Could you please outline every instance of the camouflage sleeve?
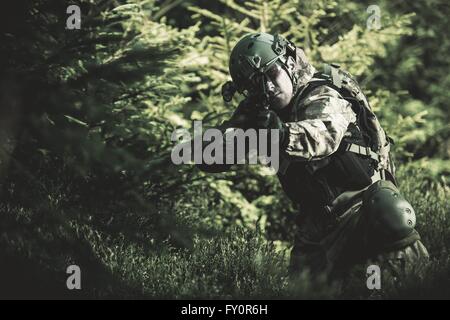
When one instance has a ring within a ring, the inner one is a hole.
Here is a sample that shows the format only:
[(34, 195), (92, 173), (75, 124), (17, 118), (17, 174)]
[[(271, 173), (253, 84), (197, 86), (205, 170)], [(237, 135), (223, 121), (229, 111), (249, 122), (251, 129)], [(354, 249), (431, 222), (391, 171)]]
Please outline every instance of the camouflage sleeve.
[(286, 151), (287, 155), (293, 157), (293, 160), (318, 160), (327, 156), (333, 153), (337, 150), (349, 124), (356, 121), (356, 115), (353, 111), (349, 102), (341, 97), (341, 95), (335, 90), (326, 86), (322, 86), (313, 90), (304, 100), (301, 108), (302, 120), (295, 122), (290, 122), (286, 123), (289, 130), (288, 143)]

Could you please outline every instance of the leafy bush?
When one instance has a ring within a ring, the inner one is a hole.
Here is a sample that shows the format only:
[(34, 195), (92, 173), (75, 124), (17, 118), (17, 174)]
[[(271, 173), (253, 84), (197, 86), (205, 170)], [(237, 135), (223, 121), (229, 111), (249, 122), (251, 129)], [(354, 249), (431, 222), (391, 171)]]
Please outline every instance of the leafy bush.
[[(303, 47), (318, 69), (323, 62), (338, 62), (357, 77), (387, 132), (394, 138), (401, 190), (412, 203), (418, 215), (418, 229), (433, 259), (425, 274), (402, 281), (398, 288), (387, 288), (377, 297), (448, 297), (449, 277), (448, 251), (450, 246), (448, 194), (449, 158), (446, 99), (448, 70), (444, 54), (449, 42), (446, 36), (446, 24), (434, 21), (443, 14), (441, 0), (434, 9), (425, 4), (416, 4), (414, 12), (397, 3), (381, 1), (381, 30), (366, 29), (367, 4), (342, 1), (193, 1), (160, 3), (154, 0), (102, 1), (95, 5), (89, 0), (79, 1), (82, 13), (82, 29), (65, 30), (65, 4), (55, 0), (40, 0), (32, 2), (17, 2), (1, 17), (0, 80), (0, 262), (0, 294), (23, 296), (137, 298), (362, 298), (373, 297), (364, 287), (365, 272), (356, 277), (356, 287), (346, 292), (324, 282), (313, 283), (307, 273), (294, 280), (287, 277), (289, 248), (295, 233), (292, 219), (298, 210), (284, 195), (275, 176), (266, 176), (262, 167), (242, 165), (237, 171), (211, 175), (200, 172), (193, 166), (175, 166), (170, 162), (171, 134), (176, 127), (191, 128), (191, 121), (203, 119), (205, 126), (215, 125), (231, 114), (240, 97), (225, 105), (219, 88), (229, 78), (227, 66), (230, 50), (243, 34), (256, 31), (279, 32)], [(71, 263), (80, 264), (86, 277), (83, 293), (71, 293), (65, 290), (65, 268)], [(430, 59), (437, 47), (439, 60)], [(425, 39), (424, 47), (416, 44)]]

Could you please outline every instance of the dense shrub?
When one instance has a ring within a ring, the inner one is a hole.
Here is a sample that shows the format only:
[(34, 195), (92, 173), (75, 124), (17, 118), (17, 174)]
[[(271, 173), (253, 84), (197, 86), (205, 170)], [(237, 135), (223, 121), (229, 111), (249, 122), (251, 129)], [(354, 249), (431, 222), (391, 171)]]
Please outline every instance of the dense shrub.
[[(229, 104), (224, 103), (220, 94), (221, 85), (229, 78), (227, 67), (230, 50), (243, 34), (255, 31), (279, 32), (303, 47), (317, 69), (324, 62), (337, 62), (354, 74), (367, 93), (371, 104), (395, 142), (394, 152), (399, 169), (400, 188), (417, 210), (418, 229), (433, 259), (424, 276), (403, 280), (398, 288), (387, 288), (377, 297), (448, 297), (450, 232), (448, 197), (449, 160), (447, 99), (448, 67), (445, 54), (450, 41), (444, 24), (437, 21), (448, 7), (440, 0), (432, 9), (422, 3), (406, 8), (397, 2), (381, 1), (381, 30), (366, 29), (367, 4), (342, 1), (165, 1), (78, 1), (82, 12), (82, 29), (66, 30), (66, 3), (54, 0), (31, 1), (17, 1), (0, 15), (1, 45), (0, 52), (0, 272), (0, 295), (77, 297), (77, 293), (68, 293), (64, 288), (66, 265), (79, 263), (86, 277), (82, 295), (90, 297), (187, 298), (366, 298), (372, 295), (363, 288), (365, 272), (356, 277), (356, 285), (345, 292), (325, 282), (312, 283), (307, 273), (294, 280), (287, 277), (289, 250), (295, 231), (292, 220), (298, 209), (284, 196), (275, 176), (265, 175), (265, 167), (242, 166), (236, 171), (212, 175), (200, 172), (193, 166), (175, 166), (170, 162), (171, 134), (176, 128), (191, 128), (191, 121), (203, 119), (205, 126), (218, 124), (231, 113), (239, 100), (238, 96)], [(438, 60), (432, 59), (436, 49)]]

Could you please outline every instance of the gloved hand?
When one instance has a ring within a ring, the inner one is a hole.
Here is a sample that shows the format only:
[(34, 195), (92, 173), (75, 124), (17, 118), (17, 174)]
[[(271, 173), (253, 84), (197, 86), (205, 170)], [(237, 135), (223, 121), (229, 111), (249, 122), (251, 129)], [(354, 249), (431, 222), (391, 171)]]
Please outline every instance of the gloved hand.
[(271, 110), (265, 110), (258, 112), (255, 119), (253, 128), (258, 129), (268, 129), (268, 134), (271, 135), (271, 129), (275, 129), (279, 130), (279, 144), (282, 148), (286, 146), (288, 138), (289, 130), (287, 126), (286, 126), (275, 112)]
[[(250, 106), (244, 104), (240, 104), (229, 120), (224, 124), (226, 127), (239, 128), (244, 130), (251, 129), (268, 129), (268, 134), (271, 135), (270, 129), (279, 129), (279, 144), (280, 148), (284, 149), (288, 143), (289, 129), (273, 110), (261, 109), (255, 111), (255, 108), (250, 108)], [(270, 137), (267, 141), (271, 141)]]
[(240, 128), (246, 130), (253, 127), (254, 124), (253, 121), (255, 117), (254, 107), (249, 100), (243, 100), (236, 109), (231, 117), (227, 122), (228, 127)]
[(268, 129), (270, 135), (270, 129), (278, 129), (279, 131), (280, 145), (284, 146), (286, 142), (289, 131), (287, 127), (281, 120), (277, 114), (274, 111), (266, 109), (258, 109), (253, 105), (249, 105), (249, 103), (244, 101), (244, 102), (240, 104), (228, 122), (228, 126), (238, 128), (245, 130), (252, 128), (253, 129)]
[(263, 110), (258, 112), (255, 116), (254, 123), (254, 128), (257, 129), (278, 129), (282, 130), (284, 125), (278, 116), (274, 111), (270, 110)]

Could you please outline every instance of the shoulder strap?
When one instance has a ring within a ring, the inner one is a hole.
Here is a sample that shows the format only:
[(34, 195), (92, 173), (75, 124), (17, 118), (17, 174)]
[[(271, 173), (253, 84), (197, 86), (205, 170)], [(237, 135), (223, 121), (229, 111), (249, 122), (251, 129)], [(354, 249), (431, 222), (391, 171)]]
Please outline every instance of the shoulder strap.
[(373, 112), (365, 96), (357, 83), (352, 77), (341, 70), (339, 65), (333, 63), (331, 64), (324, 64), (323, 71), (315, 74), (305, 87), (299, 93), (295, 100), (296, 104), (306, 97), (310, 93), (319, 86), (326, 85), (338, 91), (343, 98), (353, 103), (357, 103), (359, 107), (364, 109), (364, 118), (365, 126), (373, 142), (370, 148), (365, 146), (361, 146), (351, 143), (345, 146), (346, 151), (353, 152), (362, 155), (370, 157), (378, 162), (379, 169), (383, 169), (394, 174), (393, 164), (389, 157), (390, 141), (382, 128), (376, 116)]
[(382, 179), (386, 179), (385, 174), (387, 172), (391, 175), (391, 179), (395, 184), (395, 168), (390, 155), (390, 147), (393, 142), (391, 138), (386, 134), (369, 104), (367, 99), (360, 88), (358, 84), (350, 75), (339, 69), (339, 65), (335, 64), (324, 64), (324, 75), (329, 81), (331, 86), (338, 90), (345, 99), (351, 99), (357, 102), (360, 107), (364, 109), (364, 125), (368, 131), (367, 133), (371, 136), (372, 142), (371, 148), (351, 143), (346, 145), (346, 150), (352, 152), (370, 157), (376, 161), (381, 174)]
[(312, 79), (308, 83), (303, 90), (302, 89), (296, 99), (298, 102), (305, 98), (306, 96), (316, 88), (323, 85), (326, 85), (340, 92), (342, 88), (342, 77), (338, 71), (339, 65), (335, 64), (324, 64), (323, 72), (319, 72), (315, 73)]
[(339, 71), (340, 66), (336, 64), (332, 63), (333, 64), (324, 64), (324, 70), (323, 75), (330, 83), (334, 87), (339, 91), (342, 87), (342, 77)]

